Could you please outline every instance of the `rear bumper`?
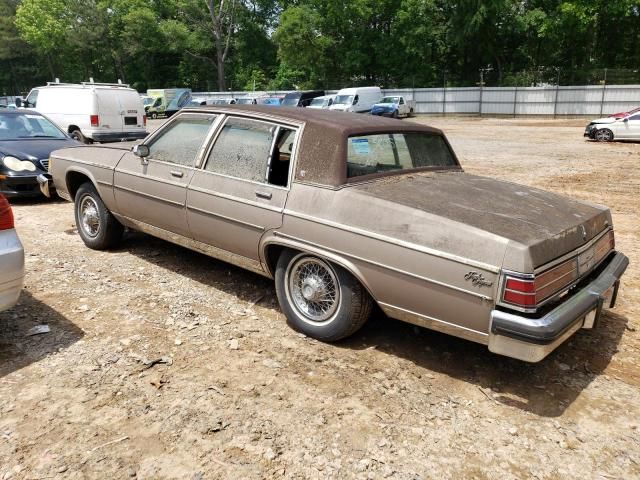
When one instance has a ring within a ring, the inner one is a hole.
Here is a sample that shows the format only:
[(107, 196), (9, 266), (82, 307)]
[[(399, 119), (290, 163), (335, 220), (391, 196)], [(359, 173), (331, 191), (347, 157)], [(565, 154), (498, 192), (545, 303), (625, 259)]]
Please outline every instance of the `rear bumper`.
[(8, 176), (4, 179), (0, 181), (0, 192), (8, 198), (25, 197), (37, 197), (41, 196), (39, 185), (37, 179), (38, 175), (37, 173), (32, 175)]
[(24, 250), (15, 229), (6, 230), (0, 231), (0, 265), (2, 265), (0, 272), (0, 311), (10, 308), (17, 302), (23, 285), (24, 277)]
[(628, 257), (617, 251), (598, 276), (554, 309), (539, 318), (519, 315), (499, 310), (492, 310), (489, 337), (489, 351), (530, 362), (538, 362), (544, 358), (580, 328), (592, 328), (599, 317), (603, 308), (610, 308), (614, 306), (620, 280), (629, 263)]
[(98, 142), (115, 142), (131, 140), (135, 140), (144, 139), (149, 133), (145, 131), (123, 132), (100, 132), (96, 131), (90, 134), (88, 132), (86, 136), (90, 136), (91, 139)]

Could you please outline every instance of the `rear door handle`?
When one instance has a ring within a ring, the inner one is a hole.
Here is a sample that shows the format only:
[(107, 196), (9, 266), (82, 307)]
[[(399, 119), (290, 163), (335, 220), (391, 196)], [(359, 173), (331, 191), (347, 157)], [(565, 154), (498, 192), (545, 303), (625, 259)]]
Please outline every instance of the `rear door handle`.
[(269, 200), (272, 199), (272, 193), (270, 192), (256, 191), (255, 193), (256, 197), (265, 199)]
[(175, 177), (180, 178), (182, 178), (184, 176), (184, 172), (180, 171), (178, 171), (172, 170), (174, 171), (170, 171), (170, 174)]

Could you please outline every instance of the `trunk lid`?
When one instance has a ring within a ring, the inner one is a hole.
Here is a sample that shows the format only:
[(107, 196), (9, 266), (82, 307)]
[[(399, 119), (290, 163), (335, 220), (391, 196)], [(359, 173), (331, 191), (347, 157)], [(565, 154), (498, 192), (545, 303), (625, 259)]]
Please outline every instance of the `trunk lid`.
[[(403, 175), (355, 186), (358, 193), (381, 200), (396, 203), (441, 218), (459, 225), (452, 230), (452, 236), (463, 235), (465, 229), (479, 230), (504, 239), (506, 244), (502, 266), (507, 269), (523, 272), (529, 272), (587, 243), (611, 224), (610, 212), (606, 207), (579, 201), (553, 193), (504, 181), (457, 172), (440, 172)], [(402, 237), (404, 231), (400, 228), (395, 234)]]

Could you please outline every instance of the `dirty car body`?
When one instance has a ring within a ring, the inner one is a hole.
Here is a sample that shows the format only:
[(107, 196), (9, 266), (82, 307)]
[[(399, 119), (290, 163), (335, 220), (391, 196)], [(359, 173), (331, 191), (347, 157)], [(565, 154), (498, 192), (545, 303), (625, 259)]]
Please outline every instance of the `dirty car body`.
[(116, 239), (123, 224), (274, 278), (279, 302), (291, 326), (327, 342), (346, 337), (361, 327), (375, 303), (390, 317), (484, 344), (493, 352), (532, 362), (541, 360), (580, 328), (595, 328), (604, 308), (613, 307), (627, 258), (615, 249), (610, 210), (528, 187), (464, 173), (443, 132), (422, 125), (371, 116), (339, 115), (321, 110), (236, 106), (186, 109), (134, 148), (106, 146), (59, 150), (52, 155), (50, 170), (60, 195), (75, 202), (79, 232), (89, 247), (104, 248), (113, 243), (92, 241), (111, 228)]

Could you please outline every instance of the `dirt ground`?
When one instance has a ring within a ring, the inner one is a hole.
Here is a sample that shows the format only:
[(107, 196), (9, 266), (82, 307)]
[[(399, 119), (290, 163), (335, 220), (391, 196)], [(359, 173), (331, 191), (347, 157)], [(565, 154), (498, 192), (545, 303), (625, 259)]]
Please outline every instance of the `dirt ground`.
[[(595, 331), (582, 331), (540, 364), (532, 365), (493, 355), (483, 346), (384, 318), (379, 313), (350, 340), (328, 346), (289, 330), (278, 307), (271, 281), (226, 264), (139, 233), (128, 233), (121, 248), (107, 253), (86, 249), (76, 232), (71, 203), (15, 201), (16, 225), (26, 249), (27, 280), (19, 305), (0, 314), (0, 479), (219, 479), (323, 479), (327, 478), (454, 479), (627, 479), (640, 477), (640, 143), (597, 144), (582, 140), (585, 121), (457, 118), (422, 118), (415, 120), (445, 129), (467, 171), (544, 188), (612, 207), (618, 248), (631, 258), (616, 307)], [(51, 332), (28, 337), (30, 327), (47, 323)]]

